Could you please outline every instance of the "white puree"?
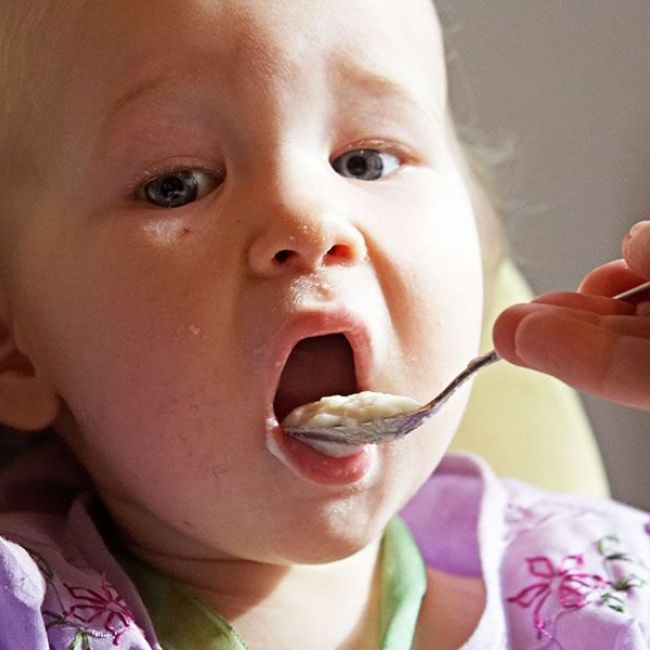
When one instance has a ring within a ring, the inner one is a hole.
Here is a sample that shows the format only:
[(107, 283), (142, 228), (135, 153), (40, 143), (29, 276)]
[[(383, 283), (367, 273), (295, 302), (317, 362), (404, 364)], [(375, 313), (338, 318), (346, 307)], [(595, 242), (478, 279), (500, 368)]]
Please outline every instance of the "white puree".
[(378, 417), (387, 417), (405, 414), (415, 411), (419, 407), (419, 403), (412, 399), (407, 397), (369, 391), (365, 391), (347, 396), (336, 395), (323, 397), (318, 401), (299, 406), (289, 413), (282, 423), (283, 427), (329, 428), (340, 425), (355, 424), (368, 421)]

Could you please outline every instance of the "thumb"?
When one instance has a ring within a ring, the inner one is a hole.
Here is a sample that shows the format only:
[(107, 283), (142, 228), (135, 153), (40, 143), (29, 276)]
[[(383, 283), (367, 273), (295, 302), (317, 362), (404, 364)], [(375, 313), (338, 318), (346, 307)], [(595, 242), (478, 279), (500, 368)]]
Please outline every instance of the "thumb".
[(645, 278), (650, 280), (650, 221), (640, 221), (632, 227), (625, 237), (623, 243), (622, 250), (626, 261), (631, 269)]

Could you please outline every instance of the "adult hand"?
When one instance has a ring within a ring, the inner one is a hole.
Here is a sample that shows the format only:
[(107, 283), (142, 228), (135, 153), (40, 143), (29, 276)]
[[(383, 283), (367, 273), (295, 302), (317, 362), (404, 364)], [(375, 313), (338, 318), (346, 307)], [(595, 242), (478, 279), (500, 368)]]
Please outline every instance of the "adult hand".
[(582, 391), (612, 401), (650, 411), (650, 291), (627, 301), (615, 300), (610, 297), (650, 279), (650, 220), (635, 224), (623, 240), (623, 258), (596, 268), (585, 277), (576, 293), (552, 293), (541, 295), (530, 303), (510, 307), (499, 316), (493, 330), (494, 345), (498, 353), (509, 362), (551, 374)]

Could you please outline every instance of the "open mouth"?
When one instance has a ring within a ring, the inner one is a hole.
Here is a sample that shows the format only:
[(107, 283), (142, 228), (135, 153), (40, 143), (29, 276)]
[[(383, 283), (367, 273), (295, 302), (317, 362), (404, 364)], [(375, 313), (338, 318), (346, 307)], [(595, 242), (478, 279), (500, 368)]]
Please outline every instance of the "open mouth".
[(274, 409), (278, 422), (282, 421), (294, 408), (318, 400), (322, 397), (330, 395), (349, 395), (358, 391), (353, 351), (346, 337), (342, 334), (331, 334), (303, 339), (294, 347), (285, 365), (273, 403)]
[[(277, 422), (282, 422), (288, 414), (296, 408), (330, 395), (349, 395), (359, 391), (354, 352), (348, 339), (342, 332), (305, 338), (296, 344), (287, 358), (273, 402), (274, 415)], [(293, 438), (286, 434), (279, 426), (267, 441), (270, 451), (300, 476), (314, 483), (339, 486), (354, 484), (370, 474), (376, 463), (377, 451), (369, 446), (361, 446)]]

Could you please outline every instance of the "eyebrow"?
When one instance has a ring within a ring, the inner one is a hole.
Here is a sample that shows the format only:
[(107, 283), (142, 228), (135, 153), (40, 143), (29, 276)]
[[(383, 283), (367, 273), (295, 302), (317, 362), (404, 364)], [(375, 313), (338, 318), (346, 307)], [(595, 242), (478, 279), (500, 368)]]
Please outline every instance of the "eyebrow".
[(150, 76), (143, 77), (138, 83), (138, 81), (115, 101), (108, 109), (103, 119), (99, 139), (100, 142), (104, 142), (111, 132), (114, 125), (120, 123), (120, 117), (123, 112), (133, 104), (138, 102), (142, 98), (150, 95), (154, 97), (159, 96), (170, 88), (170, 80), (174, 80), (167, 72), (158, 72)]
[[(397, 80), (376, 71), (355, 66), (345, 65), (337, 68), (334, 73), (340, 75), (354, 87), (358, 88), (362, 92), (379, 100), (388, 100), (402, 106), (425, 120), (433, 120), (441, 125), (445, 122), (441, 112), (417, 99), (407, 86)], [(169, 87), (170, 81), (170, 76), (168, 72), (164, 72), (148, 77), (136, 84), (117, 99), (107, 112), (103, 127), (103, 134), (108, 131), (111, 124), (124, 109), (141, 98)]]
[(169, 83), (169, 75), (162, 74), (147, 79), (131, 88), (116, 101), (109, 109), (107, 119), (110, 120), (113, 116), (122, 111), (125, 107), (139, 99), (140, 97), (148, 94), (160, 88)]
[(440, 123), (444, 122), (441, 113), (433, 107), (428, 106), (415, 96), (407, 86), (399, 81), (376, 71), (352, 66), (345, 66), (336, 71), (340, 74), (355, 87), (366, 93), (379, 99), (388, 99), (404, 105), (408, 108), (414, 110), (426, 119), (433, 119)]

